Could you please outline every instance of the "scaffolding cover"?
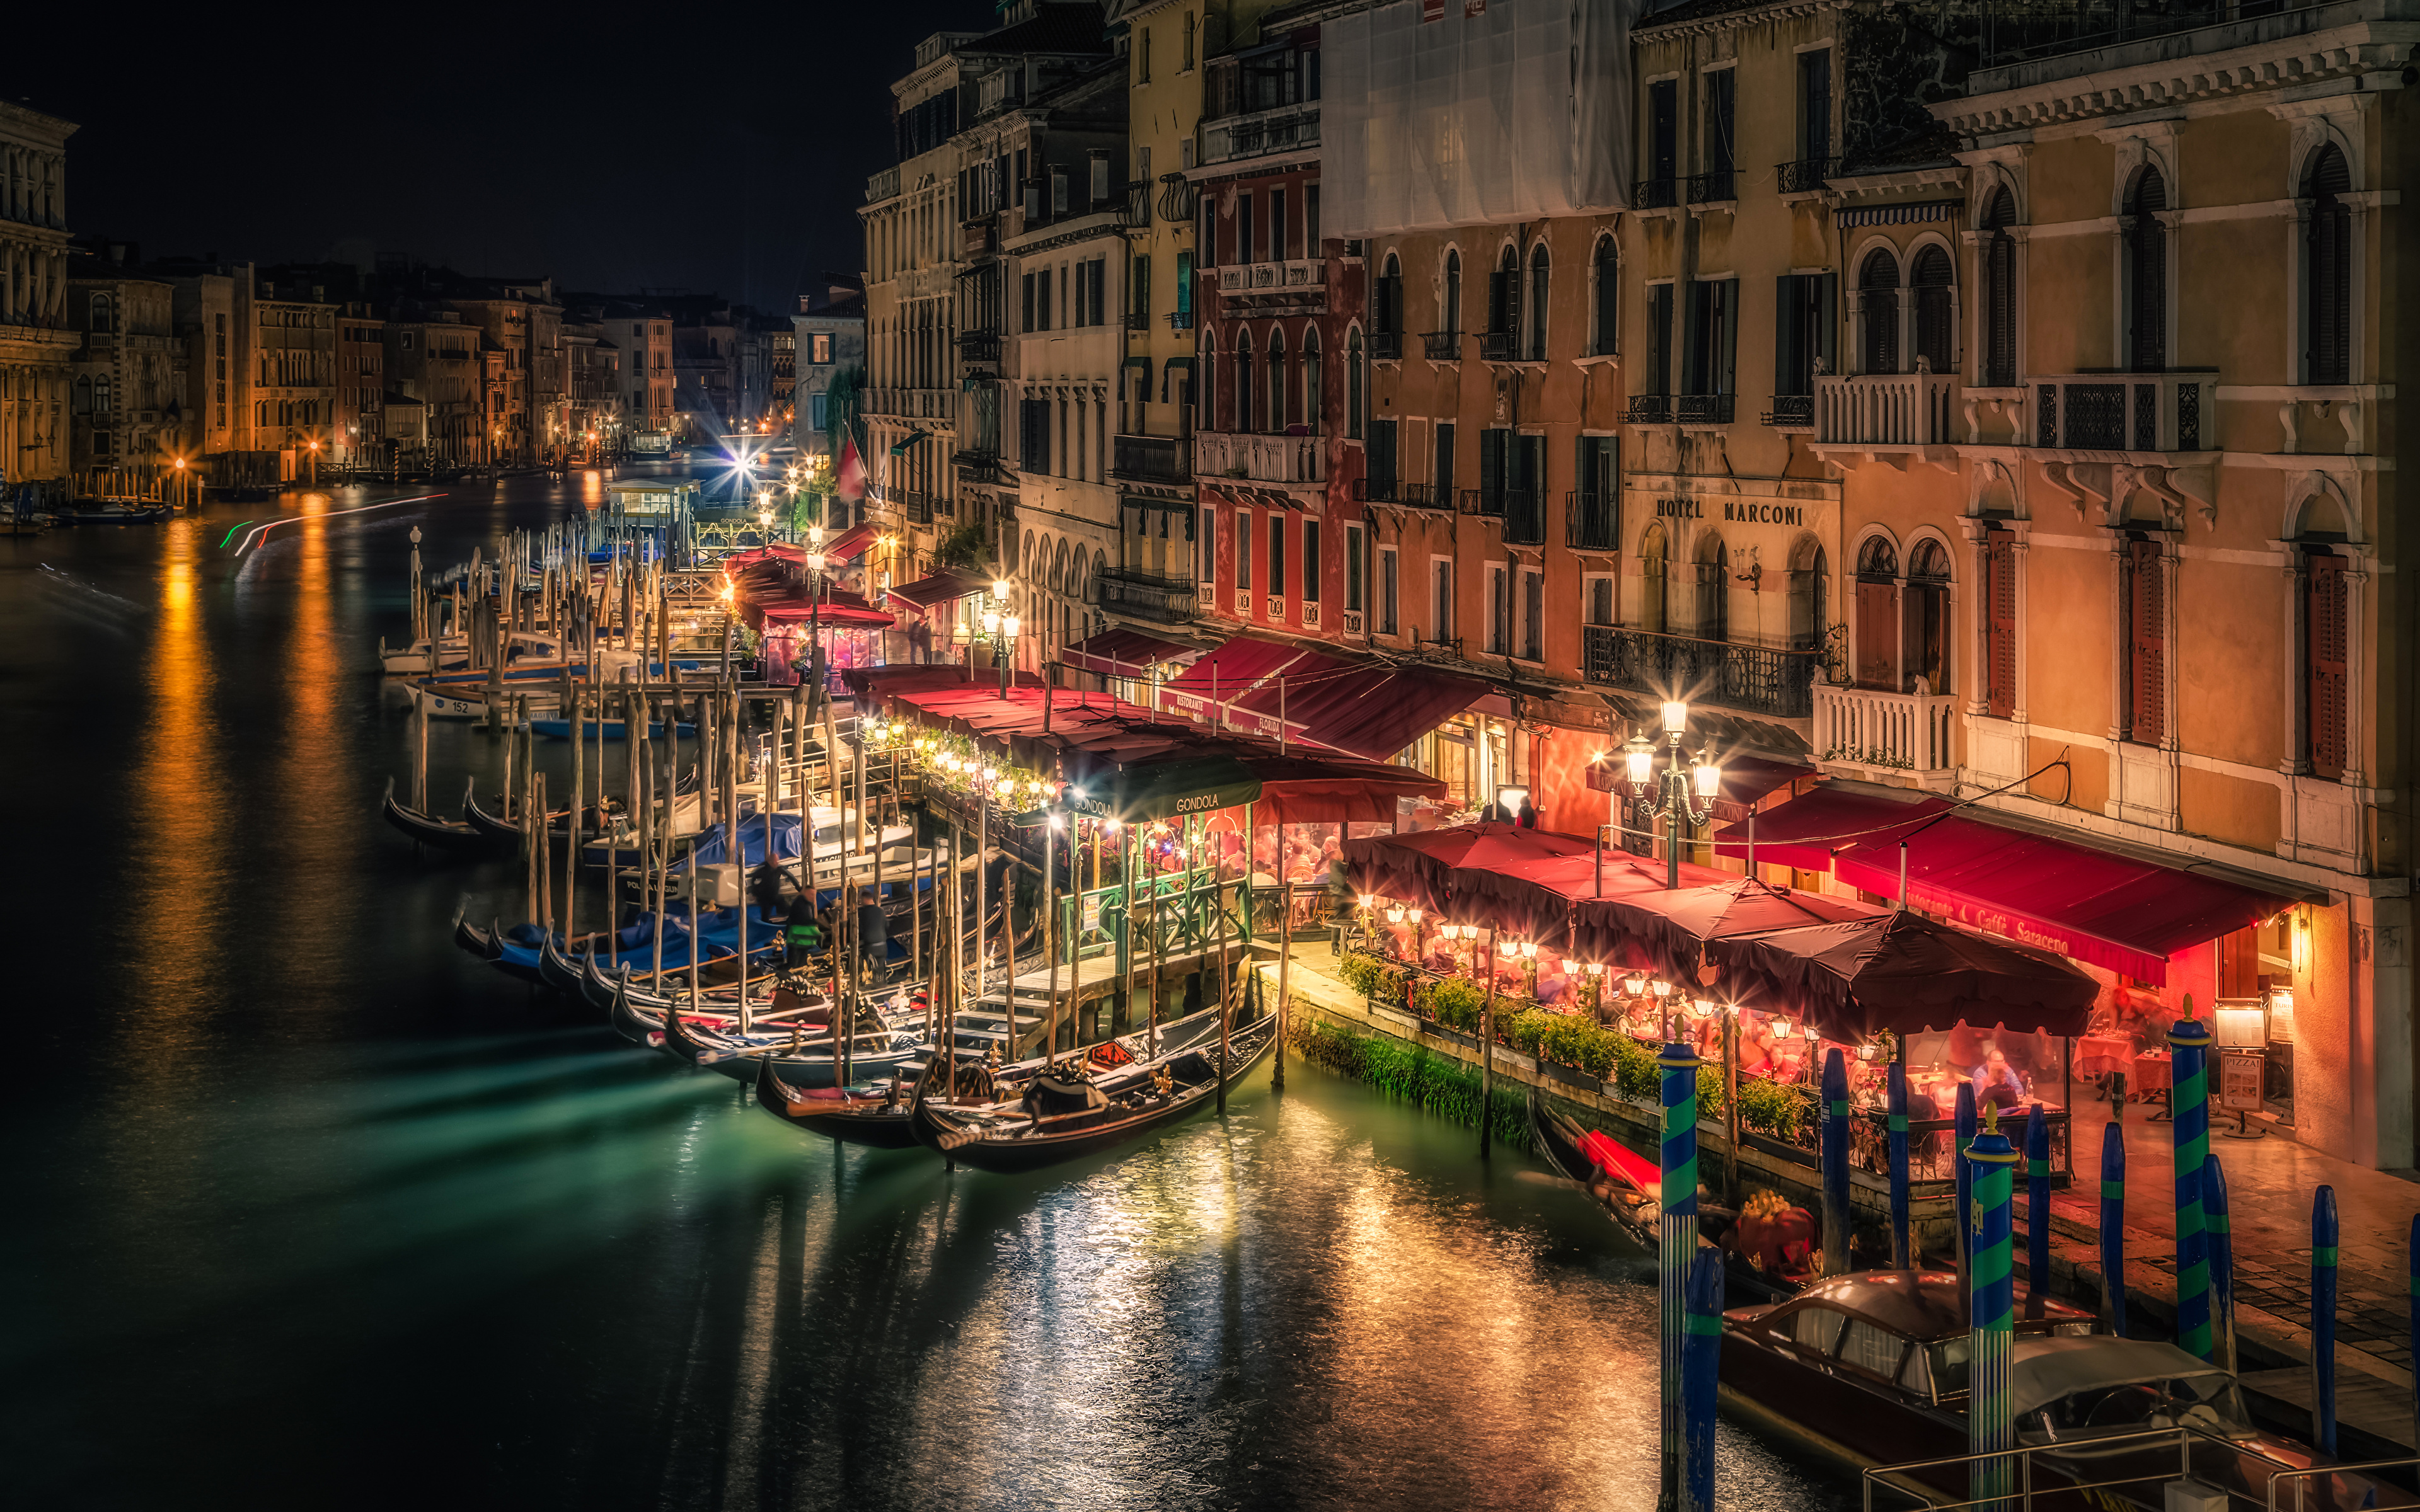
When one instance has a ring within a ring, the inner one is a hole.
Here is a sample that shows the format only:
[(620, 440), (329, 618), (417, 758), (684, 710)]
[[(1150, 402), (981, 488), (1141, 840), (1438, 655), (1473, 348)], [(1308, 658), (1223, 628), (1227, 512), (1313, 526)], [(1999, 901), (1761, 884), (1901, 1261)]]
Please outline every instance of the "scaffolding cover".
[(1466, 0), (1442, 7), (1401, 0), (1326, 22), (1323, 27), (1325, 188), (1331, 225), (1350, 237), (1625, 208), (1634, 117), (1627, 33), (1640, 13), (1640, 0)]

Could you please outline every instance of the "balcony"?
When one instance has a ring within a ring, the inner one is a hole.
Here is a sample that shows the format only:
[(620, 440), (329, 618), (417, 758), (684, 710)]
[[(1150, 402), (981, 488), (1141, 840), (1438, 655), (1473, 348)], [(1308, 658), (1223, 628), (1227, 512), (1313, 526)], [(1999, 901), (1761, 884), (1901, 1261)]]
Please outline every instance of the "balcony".
[(896, 196), (900, 192), (900, 169), (895, 165), (868, 177), (864, 197), (866, 203), (875, 203)]
[(1453, 507), (1451, 489), (1440, 489), (1435, 485), (1366, 477), (1354, 481), (1353, 495), (1357, 501), (1387, 504), (1452, 513)]
[(1229, 479), (1287, 485), (1317, 485), (1325, 482), (1326, 441), (1324, 438), (1205, 432), (1195, 435), (1193, 458), (1195, 476), (1203, 480)]
[(1796, 432), (1812, 431), (1814, 427), (1815, 399), (1812, 394), (1777, 394), (1770, 397), (1768, 409), (1762, 417), (1762, 424), (1776, 430)]
[(1735, 395), (1730, 393), (1679, 394), (1674, 401), (1674, 419), (1682, 425), (1710, 425), (1728, 424), (1733, 422)]
[(1191, 330), (1195, 328), (1195, 312), (1189, 309), (1178, 309), (1168, 313), (1166, 317), (1171, 329), (1178, 331)]
[(1320, 146), (1320, 107), (1314, 103), (1299, 103), (1203, 122), (1201, 163), (1207, 164), (1292, 151)]
[(956, 338), (956, 344), (963, 358), (969, 362), (996, 363), (1001, 360), (1002, 347), (1002, 335), (996, 330), (971, 330), (961, 332)]
[(1680, 183), (1675, 177), (1642, 178), (1634, 185), (1634, 207), (1640, 210), (1670, 208), (1677, 205)]
[(1148, 332), (1150, 323), (1150, 313), (1146, 310), (1135, 310), (1126, 312), (1125, 318), (1125, 329), (1130, 332)]
[(1823, 193), (1826, 186), (1825, 180), (1838, 170), (1838, 160), (1828, 155), (1777, 164), (1778, 193), (1785, 194), (1809, 194)]
[(1952, 444), (1963, 438), (1952, 430), (1952, 416), (1960, 411), (1960, 385), (1955, 374), (1915, 373), (1820, 376), (1815, 379), (1814, 422), (1816, 444), (1906, 449)]
[(1422, 339), (1424, 355), (1429, 362), (1458, 362), (1461, 354), (1462, 333), (1456, 331), (1423, 332)]
[(1501, 517), (1506, 514), (1508, 494), (1500, 489), (1493, 491), (1478, 488), (1458, 490), (1458, 510), (1461, 515), (1486, 517)]
[(2032, 377), (2027, 379), (2032, 413), (2032, 445), (2045, 449), (2155, 454), (2201, 451), (2212, 445), (2216, 373), (2167, 373), (2149, 374), (2117, 373)]
[(1628, 424), (1671, 424), (1674, 417), (1674, 400), (1670, 394), (1630, 394), (1624, 418)]
[(1373, 330), (1368, 336), (1369, 354), (1373, 360), (1401, 360), (1403, 349), (1403, 335), (1401, 332)]
[(963, 256), (970, 261), (995, 254), (1000, 250), (1001, 236), (999, 221), (1001, 212), (995, 211), (963, 224)]
[(1687, 182), (1687, 203), (1693, 206), (1707, 206), (1734, 202), (1736, 198), (1736, 170), (1730, 168), (1722, 168), (1692, 176)]
[(1215, 269), (1218, 293), (1229, 298), (1274, 297), (1324, 298), (1327, 273), (1324, 257), (1271, 262), (1226, 265)]
[(1194, 619), (1197, 589), (1191, 580), (1165, 579), (1151, 574), (1109, 568), (1094, 578), (1099, 605), (1104, 609), (1169, 625), (1187, 625)]
[(1504, 490), (1501, 497), (1503, 521), (1500, 539), (1504, 545), (1543, 546), (1546, 538), (1544, 501), (1537, 491), (1522, 489)]
[(1482, 360), (1491, 363), (1510, 363), (1519, 360), (1516, 333), (1489, 332), (1481, 335)]
[(1571, 550), (1617, 551), (1620, 546), (1619, 495), (1593, 491), (1573, 491), (1566, 494), (1566, 544)]
[(1191, 460), (1183, 439), (1121, 435), (1114, 437), (1112, 474), (1124, 481), (1177, 485), (1192, 482)]
[(1817, 653), (1700, 640), (1695, 638), (1606, 625), (1583, 625), (1583, 675), (1588, 681), (1659, 697), (1684, 698), (1744, 713), (1782, 719), (1804, 719), (1810, 716)]
[(973, 482), (1001, 482), (1001, 462), (996, 449), (989, 447), (969, 447), (958, 450), (952, 455), (951, 462)]
[(885, 418), (954, 420), (957, 391), (953, 389), (875, 388), (866, 391), (865, 413)]
[(1917, 678), (1917, 691), (1907, 693), (1818, 684), (1813, 689), (1811, 747), (1818, 762), (1858, 768), (1860, 775), (1893, 773), (1913, 775), (1926, 786), (1947, 786), (1955, 770), (1951, 741), (1956, 702), (1951, 696), (1931, 694)]

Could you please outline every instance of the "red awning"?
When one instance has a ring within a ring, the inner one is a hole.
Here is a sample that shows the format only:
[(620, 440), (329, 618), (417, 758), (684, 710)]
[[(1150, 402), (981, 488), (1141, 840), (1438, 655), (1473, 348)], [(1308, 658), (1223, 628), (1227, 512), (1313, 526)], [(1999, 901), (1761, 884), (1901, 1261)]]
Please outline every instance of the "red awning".
[(1234, 702), (1250, 685), (1298, 660), (1307, 654), (1303, 647), (1237, 636), (1204, 654), (1171, 685), (1171, 691), (1208, 696), (1214, 689), (1221, 702)]
[(1061, 657), (1067, 664), (1103, 676), (1130, 678), (1140, 675), (1152, 665), (1187, 663), (1202, 654), (1199, 648), (1167, 640), (1132, 628), (1121, 627), (1097, 634), (1062, 649)]
[(826, 627), (873, 628), (887, 627), (896, 623), (893, 615), (861, 605), (826, 603), (818, 608), (811, 602), (784, 602), (762, 605), (760, 610), (764, 624), (804, 628), (814, 623)]
[(945, 568), (914, 582), (888, 591), (888, 597), (914, 609), (924, 610), (969, 596), (988, 592), (989, 583), (973, 576)]
[(845, 532), (823, 549), (828, 563), (836, 565), (861, 554), (876, 539), (878, 532), (871, 524), (858, 526)]
[[(2164, 983), (2170, 959), (2179, 952), (2273, 917), (2296, 899), (2198, 871), (1996, 825), (1964, 812), (1941, 819), (1908, 839), (1908, 899), (1916, 907), (1976, 929), (2049, 949), (2154, 984)], [(1842, 849), (1834, 858), (1837, 874), (1870, 890), (1897, 896), (1900, 851), (1896, 834), (1863, 840)]]
[[(1756, 816), (1757, 860), (1761, 864), (1790, 865), (1803, 870), (1830, 871), (1833, 852), (1857, 843), (1893, 841), (1898, 834), (1951, 808), (1946, 800), (1928, 795), (1908, 799), (1824, 786)], [(1714, 842), (1717, 855), (1745, 860), (1747, 827), (1744, 820), (1717, 832)]]
[(1418, 669), (1373, 669), (1339, 681), (1300, 716), (1304, 738), (1374, 760), (1389, 760), (1401, 754), (1415, 738), (1471, 706), (1490, 691), (1487, 685), (1475, 680)]

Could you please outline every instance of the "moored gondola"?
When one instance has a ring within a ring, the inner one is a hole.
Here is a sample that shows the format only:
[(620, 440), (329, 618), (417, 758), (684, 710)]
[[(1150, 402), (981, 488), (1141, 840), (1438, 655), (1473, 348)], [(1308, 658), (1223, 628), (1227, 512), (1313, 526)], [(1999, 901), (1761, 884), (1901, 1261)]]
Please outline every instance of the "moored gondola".
[(382, 798), (381, 812), (388, 823), (415, 842), (447, 854), (469, 856), (486, 856), (500, 854), (498, 843), (492, 837), (464, 822), (442, 819), (401, 804), (395, 796), (394, 782), (390, 778)]
[[(1654, 1164), (1600, 1132), (1589, 1130), (1549, 1107), (1534, 1090), (1528, 1103), (1534, 1145), (1550, 1165), (1606, 1211), (1621, 1233), (1648, 1256), (1657, 1254), (1657, 1226), (1662, 1212), (1657, 1189), (1661, 1175)], [(1798, 1284), (1761, 1270), (1727, 1246), (1725, 1256), (1727, 1295), (1768, 1302), (1796, 1294)], [(1699, 1233), (1706, 1242), (1719, 1244), (1738, 1216), (1699, 1196)]]
[(842, 1142), (879, 1149), (906, 1149), (919, 1148), (912, 1125), (913, 1081), (906, 1071), (872, 1086), (802, 1088), (783, 1077), (772, 1057), (758, 1059), (755, 1090), (757, 1104), (791, 1126)]
[(1112, 1149), (1166, 1129), (1210, 1104), (1248, 1075), (1276, 1043), (1276, 1023), (1269, 1014), (1230, 1031), (1221, 1074), (1215, 1010), (1210, 1014), (1213, 1038), (1111, 1067), (1101, 1067), (1089, 1057), (1033, 1077), (1016, 1103), (970, 1106), (944, 1103), (921, 1088), (911, 1122), (919, 1142), (954, 1161), (1001, 1175), (1028, 1172)]

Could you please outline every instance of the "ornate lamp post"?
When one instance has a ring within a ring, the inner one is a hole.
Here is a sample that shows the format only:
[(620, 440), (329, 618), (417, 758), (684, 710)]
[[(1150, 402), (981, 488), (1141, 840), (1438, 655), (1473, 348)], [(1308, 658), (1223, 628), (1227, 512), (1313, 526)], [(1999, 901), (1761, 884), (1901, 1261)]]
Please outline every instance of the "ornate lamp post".
[(1668, 740), (1667, 764), (1660, 775), (1655, 771), (1655, 745), (1644, 735), (1635, 735), (1624, 747), (1627, 776), (1634, 791), (1634, 810), (1668, 823), (1668, 888), (1680, 887), (1680, 856), (1683, 822), (1699, 825), (1711, 816), (1722, 774), (1708, 743), (1684, 769), (1682, 742), (1687, 720), (1687, 703), (1679, 701), (1662, 703), (1662, 725)]
[(1020, 629), (1020, 617), (1005, 611), (1012, 587), (1005, 579), (995, 582), (989, 601), (981, 620), (983, 631), (991, 640), (994, 664), (999, 672), (999, 697), (1004, 702), (1007, 698), (1012, 654)]

